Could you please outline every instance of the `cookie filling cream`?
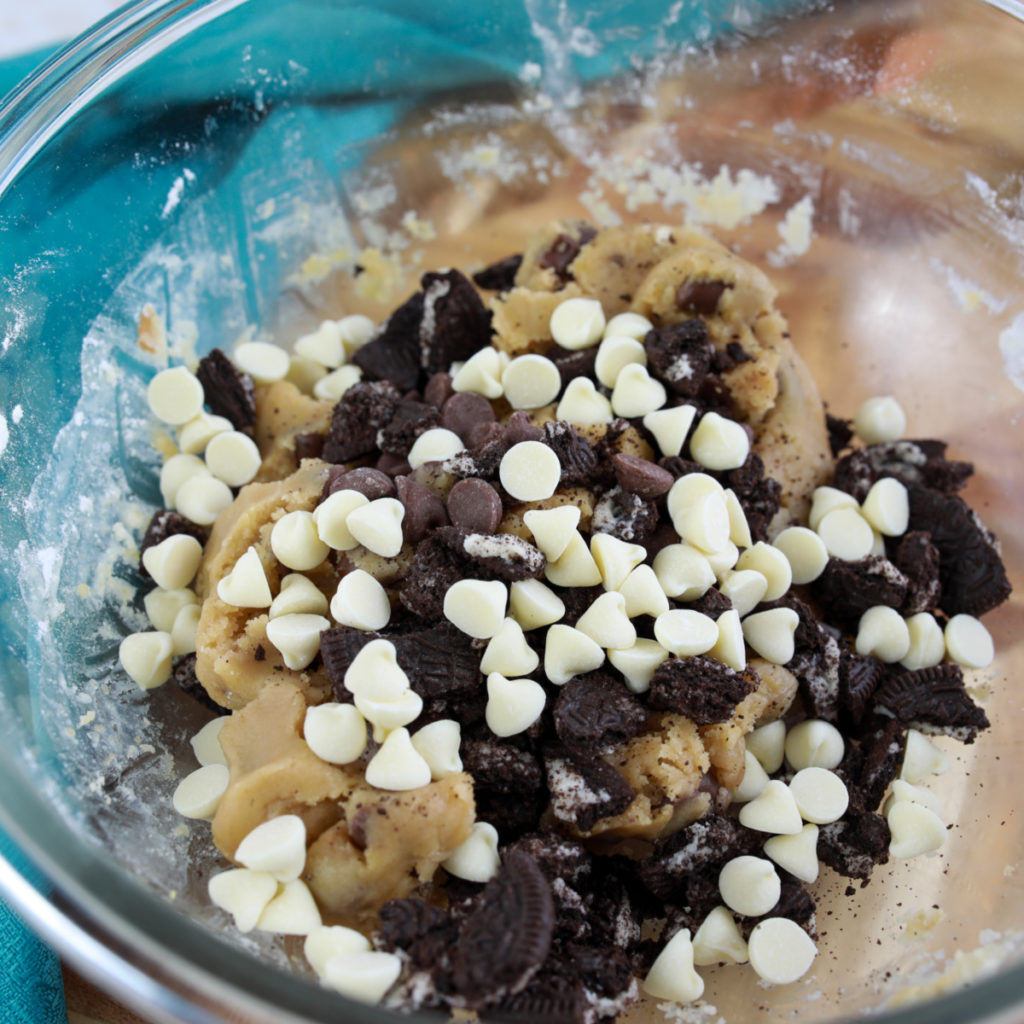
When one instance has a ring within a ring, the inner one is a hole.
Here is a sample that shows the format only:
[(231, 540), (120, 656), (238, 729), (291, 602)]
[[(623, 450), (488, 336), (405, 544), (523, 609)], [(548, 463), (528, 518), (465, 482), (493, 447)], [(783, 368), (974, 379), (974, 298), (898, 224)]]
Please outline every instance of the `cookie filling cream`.
[(154, 630), (124, 639), (122, 667), (144, 689), (173, 679), (221, 714), (194, 741), (200, 768), (180, 785), (174, 804), (186, 817), (212, 820), (212, 838), (231, 865), (211, 880), (210, 897), (238, 926), (305, 936), (307, 957), (322, 983), (354, 998), (405, 1008), (464, 1008), (504, 1019), (609, 1020), (639, 995), (685, 1003), (704, 992), (697, 966), (747, 962), (767, 983), (792, 983), (811, 968), (816, 950), (814, 886), (821, 863), (860, 880), (889, 858), (925, 855), (944, 841), (941, 804), (923, 784), (946, 767), (931, 734), (972, 741), (989, 723), (966, 689), (964, 673), (992, 661), (992, 640), (979, 618), (1010, 593), (996, 541), (957, 494), (972, 471), (933, 440), (904, 440), (905, 415), (891, 396), (865, 403), (850, 422), (827, 417), (762, 273), (709, 238), (687, 228), (593, 228), (567, 220), (542, 231), (522, 252), (468, 279), (456, 270), (424, 274), (421, 287), (378, 328), (348, 316), (295, 341), (297, 356), (324, 368), (310, 394), (291, 381), (288, 353), (258, 342), (156, 375), (148, 391), (154, 415), (178, 429), (179, 449), (160, 474), (165, 503), (144, 538), (141, 565)]

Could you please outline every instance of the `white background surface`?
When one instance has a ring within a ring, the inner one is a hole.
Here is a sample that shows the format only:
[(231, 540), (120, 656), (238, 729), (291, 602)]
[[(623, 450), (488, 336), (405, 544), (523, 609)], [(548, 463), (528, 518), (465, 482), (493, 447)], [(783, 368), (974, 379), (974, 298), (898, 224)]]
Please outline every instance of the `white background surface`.
[(0, 59), (44, 46), (66, 41), (109, 13), (121, 6), (124, 0), (0, 0)]

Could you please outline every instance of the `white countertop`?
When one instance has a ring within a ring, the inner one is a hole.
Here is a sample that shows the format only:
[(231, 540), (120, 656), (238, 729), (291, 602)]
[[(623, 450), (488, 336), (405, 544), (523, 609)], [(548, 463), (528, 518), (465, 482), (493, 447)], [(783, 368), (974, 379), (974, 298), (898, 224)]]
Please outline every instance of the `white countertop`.
[(70, 39), (98, 20), (122, 5), (123, 0), (0, 0), (0, 59)]

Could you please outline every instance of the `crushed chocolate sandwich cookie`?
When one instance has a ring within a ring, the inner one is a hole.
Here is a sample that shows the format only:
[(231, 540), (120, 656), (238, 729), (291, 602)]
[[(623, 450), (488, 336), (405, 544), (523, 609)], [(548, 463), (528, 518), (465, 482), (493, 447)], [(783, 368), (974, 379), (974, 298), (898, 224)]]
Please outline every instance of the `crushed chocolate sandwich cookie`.
[(648, 225), (603, 229), (572, 219), (551, 224), (523, 250), (467, 278), (457, 270), (423, 274), (419, 288), (379, 326), (358, 315), (327, 322), (293, 346), (324, 373), (306, 393), (288, 379), (289, 354), (258, 342), (156, 375), (148, 390), (153, 413), (176, 428), (179, 448), (160, 472), (163, 502), (141, 544), (149, 630), (124, 638), (120, 662), (143, 689), (170, 679), (218, 715), (193, 742), (200, 765), (174, 794), (180, 813), (212, 824), (212, 838), (228, 863), (210, 882), (210, 897), (239, 927), (300, 936), (319, 981), (346, 996), (406, 1010), (473, 1010), (485, 1021), (585, 1024), (612, 1019), (641, 997), (687, 1003), (702, 995), (701, 966), (745, 961), (768, 982), (793, 981), (811, 968), (817, 946), (815, 889), (821, 866), (865, 882), (880, 863), (938, 850), (947, 830), (924, 783), (946, 767), (933, 735), (973, 743), (989, 725), (968, 678), (994, 658), (991, 636), (978, 618), (1010, 594), (997, 541), (959, 495), (974, 467), (947, 459), (943, 442), (899, 437), (906, 416), (889, 396), (867, 402), (848, 419), (827, 415), (794, 350), (768, 278), (729, 250), (693, 230)]

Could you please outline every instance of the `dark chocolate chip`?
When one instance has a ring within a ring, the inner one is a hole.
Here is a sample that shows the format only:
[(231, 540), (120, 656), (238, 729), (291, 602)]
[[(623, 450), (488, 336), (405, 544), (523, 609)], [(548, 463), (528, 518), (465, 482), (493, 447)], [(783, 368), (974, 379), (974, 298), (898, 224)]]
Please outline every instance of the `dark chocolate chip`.
[(683, 397), (693, 397), (698, 395), (710, 369), (714, 347), (708, 335), (706, 325), (702, 320), (692, 319), (677, 324), (660, 327), (648, 332), (644, 339), (644, 345), (651, 373), (666, 385), (673, 394)]
[(421, 322), (424, 318), (424, 297), (422, 292), (416, 292), (393, 312), (376, 337), (361, 347), (354, 353), (352, 360), (370, 379), (391, 381), (402, 393), (418, 386), (421, 371), (419, 334)]
[(620, 681), (605, 673), (593, 672), (569, 680), (560, 690), (553, 709), (555, 731), (566, 748), (585, 756), (604, 752), (640, 734), (647, 728), (648, 713), (638, 699), (630, 693)]
[(369, 501), (396, 496), (396, 487), (392, 477), (378, 469), (371, 467), (360, 467), (350, 470), (345, 470), (341, 467), (332, 467), (325, 485), (322, 499), (339, 490), (353, 490), (364, 495)]
[(209, 536), (209, 530), (195, 523), (174, 511), (164, 509), (154, 512), (140, 546), (139, 572), (144, 579), (149, 579), (150, 575), (142, 561), (142, 556), (149, 548), (157, 545), (172, 536), (182, 534), (194, 537), (204, 547)]
[(199, 361), (196, 375), (203, 387), (206, 405), (213, 414), (226, 417), (237, 430), (250, 433), (255, 424), (256, 418), (254, 381), (250, 375), (237, 369), (221, 349), (216, 348)]
[(545, 434), (543, 429), (534, 425), (530, 419), (529, 414), (523, 410), (516, 410), (505, 423), (503, 429), (503, 438), (506, 445), (510, 447), (516, 444), (527, 441), (539, 441), (544, 439)]
[(409, 543), (416, 544), (435, 530), (448, 524), (448, 516), (444, 504), (438, 496), (409, 476), (396, 476), (395, 481), (398, 499), (405, 509), (402, 524), (403, 535)]
[(475, 284), (482, 289), (494, 291), (507, 291), (514, 286), (516, 275), (522, 263), (522, 254), (514, 254), (493, 263), (472, 275), (472, 279)]
[(712, 357), (711, 370), (715, 374), (721, 374), (736, 368), (740, 364), (750, 361), (753, 357), (744, 350), (740, 342), (734, 340), (726, 343), (724, 348), (716, 349)]
[(676, 290), (675, 301), (676, 308), (682, 312), (692, 313), (701, 316), (712, 316), (717, 312), (719, 301), (726, 288), (732, 288), (733, 284), (720, 281), (712, 281), (689, 279), (681, 283)]
[(440, 425), (441, 415), (437, 408), (427, 403), (403, 398), (399, 403), (387, 425), (378, 432), (377, 446), (382, 451), (405, 458), (417, 439), (426, 431)]
[(296, 460), (300, 462), (305, 459), (321, 458), (326, 438), (324, 434), (316, 433), (299, 433), (294, 436), (294, 447)]
[(883, 681), (874, 694), (874, 704), (894, 716), (901, 722), (930, 733), (940, 733), (956, 737), (965, 743), (972, 743), (980, 731), (989, 727), (989, 722), (983, 709), (976, 705), (967, 693), (961, 668), (957, 665), (941, 664), (936, 666), (901, 673)]
[(465, 360), (491, 342), (491, 316), (471, 282), (458, 270), (451, 269), (443, 272), (428, 272), (420, 279), (424, 297), (423, 314), (419, 324), (420, 366), (428, 375), (448, 369), (453, 362)]
[(447, 500), (447, 509), (449, 518), (454, 527), (472, 533), (492, 534), (496, 532), (502, 518), (503, 510), (502, 500), (496, 489), (486, 482), (477, 478), (468, 478), (459, 481), (452, 487)]
[(623, 453), (616, 453), (612, 458), (612, 463), (619, 486), (624, 490), (631, 492), (646, 500), (656, 499), (667, 493), (671, 488), (675, 480), (671, 473), (647, 459)]
[(725, 721), (730, 718), (736, 705), (755, 689), (755, 681), (727, 666), (719, 660), (701, 655), (683, 658), (669, 657), (654, 671), (648, 696), (649, 707), (671, 711), (687, 716), (701, 726)]
[(431, 376), (424, 387), (423, 400), (441, 410), (445, 403), (454, 393), (452, 386), (452, 379), (449, 373), (440, 371)]
[(452, 395), (445, 403), (441, 412), (441, 426), (457, 434), (465, 444), (470, 445), (470, 439), (473, 429), (480, 424), (488, 424), (494, 422), (495, 416), (490, 402), (481, 395), (471, 392), (459, 392)]
[(554, 270), (560, 282), (564, 284), (573, 279), (570, 267), (578, 255), (581, 247), (594, 238), (597, 232), (591, 225), (580, 225), (574, 234), (559, 233), (544, 252), (538, 257), (538, 265), (543, 268)]
[(348, 388), (333, 410), (330, 428), (324, 445), (323, 456), (326, 461), (334, 463), (343, 463), (369, 454), (377, 450), (377, 434), (390, 420), (401, 399), (398, 390), (388, 380), (375, 381), (362, 381)]

